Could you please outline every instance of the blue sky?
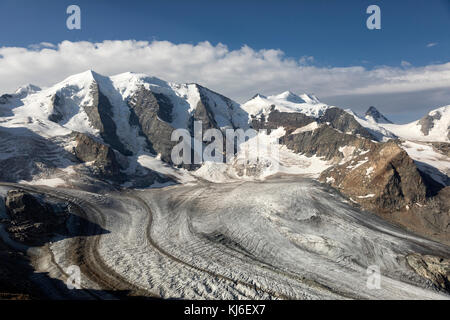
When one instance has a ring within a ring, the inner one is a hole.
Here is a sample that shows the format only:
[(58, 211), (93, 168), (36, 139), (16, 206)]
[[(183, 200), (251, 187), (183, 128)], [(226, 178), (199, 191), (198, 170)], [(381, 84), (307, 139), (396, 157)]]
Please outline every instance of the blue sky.
[[(1, 0), (0, 5), (0, 92), (7, 92), (24, 83), (32, 82), (42, 86), (49, 85), (69, 75), (90, 68), (107, 75), (127, 71), (144, 72), (170, 81), (185, 82), (199, 82), (240, 102), (256, 93), (271, 94), (286, 90), (315, 93), (325, 102), (362, 112), (370, 105), (374, 105), (395, 120), (408, 121), (421, 116), (432, 108), (450, 104), (450, 0), (386, 0), (382, 1), (350, 0), (283, 0), (171, 1), (65, 0)], [(82, 30), (67, 30), (66, 25), (66, 7), (75, 3), (81, 8)], [(367, 30), (366, 25), (366, 7), (376, 3), (381, 9), (381, 30)], [(126, 42), (131, 39), (149, 41), (145, 48), (138, 44)], [(32, 46), (44, 42), (58, 46), (47, 48)], [(99, 49), (96, 45), (90, 47), (80, 42), (103, 43)], [(107, 40), (121, 40), (112, 45), (104, 42)], [(13, 47), (27, 48), (21, 51), (9, 50)], [(65, 39), (75, 44), (61, 45)], [(225, 44), (226, 50), (217, 44)]]
[[(3, 17), (0, 21), (0, 45), (5, 46), (24, 46), (45, 41), (55, 43), (65, 40), (77, 40), (101, 41), (107, 39), (167, 40), (176, 43), (195, 43), (206, 40), (214, 44), (221, 42), (234, 50), (245, 44), (255, 49), (271, 48), (283, 50), (290, 57), (314, 56), (316, 64), (338, 66), (361, 65), (399, 65), (403, 59), (417, 66), (447, 61), (450, 54), (450, 0), (414, 1), (366, 1), (362, 0), (326, 1), (322, 0), (290, 1), (247, 0), (207, 1), (200, 0), (182, 1), (135, 1), (100, 0), (92, 1), (46, 1), (2, 0), (0, 6)], [(82, 11), (82, 31), (70, 31), (65, 28), (65, 9), (70, 4), (78, 4)], [(371, 4), (380, 5), (382, 16), (382, 30), (368, 30), (365, 26), (367, 15), (364, 10)], [(432, 47), (426, 47), (430, 43), (438, 43)]]

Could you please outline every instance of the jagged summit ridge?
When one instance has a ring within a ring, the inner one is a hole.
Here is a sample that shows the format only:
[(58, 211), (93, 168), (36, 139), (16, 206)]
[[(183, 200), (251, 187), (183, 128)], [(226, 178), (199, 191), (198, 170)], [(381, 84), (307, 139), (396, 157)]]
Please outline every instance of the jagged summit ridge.
[(365, 114), (365, 118), (369, 121), (377, 123), (393, 123), (382, 114), (373, 106), (370, 106), (366, 112)]

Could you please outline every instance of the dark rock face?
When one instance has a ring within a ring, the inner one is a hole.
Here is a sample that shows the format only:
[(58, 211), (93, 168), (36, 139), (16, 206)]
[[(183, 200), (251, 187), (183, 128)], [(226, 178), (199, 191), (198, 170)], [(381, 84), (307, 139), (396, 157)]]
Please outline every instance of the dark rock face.
[(365, 114), (366, 118), (367, 116), (372, 118), (375, 122), (380, 123), (393, 123), (382, 114), (373, 106), (370, 106), (366, 112)]
[(344, 157), (344, 154), (338, 149), (347, 146), (351, 146), (355, 147), (355, 150), (367, 150), (373, 147), (374, 143), (372, 141), (352, 135), (343, 133), (327, 125), (321, 124), (317, 129), (293, 134), (288, 134), (280, 138), (280, 143), (285, 145), (290, 149), (297, 153), (301, 153), (310, 156), (316, 155), (319, 157), (324, 157), (325, 160), (333, 160), (338, 161)]
[(450, 143), (442, 142), (433, 142), (431, 143), (434, 150), (448, 157), (450, 157)]
[[(171, 126), (173, 106), (170, 99), (163, 94), (154, 93), (142, 87), (129, 99), (128, 104), (130, 111), (130, 124), (139, 128), (140, 134), (146, 138), (148, 149), (153, 153), (161, 155), (161, 159), (167, 163), (172, 164), (171, 153), (173, 148), (179, 141), (171, 141), (171, 136), (175, 128)], [(203, 132), (211, 128), (220, 129), (215, 119), (213, 109), (215, 107), (213, 103), (207, 96), (205, 88), (197, 85), (200, 93), (200, 100), (196, 108), (189, 121), (188, 128), (191, 136), (194, 136), (194, 121), (201, 121)], [(187, 169), (194, 169), (199, 166), (183, 164), (183, 167)]]
[(85, 134), (80, 133), (76, 133), (75, 138), (77, 145), (74, 149), (75, 156), (82, 162), (89, 162), (94, 161), (93, 168), (96, 175), (107, 178), (111, 178), (116, 180), (121, 178), (120, 166), (111, 147), (110, 147), (95, 140), (91, 137)]
[(440, 190), (437, 195), (429, 198), (427, 200), (423, 205), (417, 205), (413, 206), (408, 210), (403, 210), (384, 216), (387, 219), (395, 223), (403, 226), (409, 230), (434, 240), (440, 242), (450, 245), (450, 200), (450, 187), (447, 187)]
[(162, 94), (157, 93), (153, 93), (159, 105), (159, 107), (157, 111), (157, 115), (161, 120), (169, 123), (173, 121), (172, 115), (173, 107), (172, 103), (169, 98)]
[(8, 192), (5, 202), (6, 211), (9, 216), (16, 221), (22, 222), (24, 221), (31, 220), (39, 222), (50, 220), (52, 216), (47, 207), (42, 204), (39, 200), (30, 194), (17, 190), (13, 190)]
[[(268, 129), (268, 131), (281, 127), (286, 128), (286, 135), (280, 138), (279, 142), (295, 152), (309, 156), (315, 155), (337, 163), (345, 156), (339, 149), (347, 146), (354, 147), (355, 152), (372, 149), (375, 143), (370, 140), (376, 139), (349, 114), (343, 110), (338, 108), (331, 108), (325, 111), (325, 113), (317, 119), (302, 113), (295, 113), (279, 112), (273, 105), (273, 109), (269, 114), (268, 118), (252, 119), (252, 127), (255, 129)], [(316, 121), (318, 124), (317, 129), (300, 132), (295, 130), (306, 126)]]
[(254, 96), (249, 99), (250, 100), (252, 100), (258, 97), (265, 98), (263, 99), (267, 98), (267, 97), (261, 94), (257, 93), (254, 95)]
[(93, 105), (85, 106), (84, 109), (88, 116), (90, 122), (94, 128), (98, 129), (103, 140), (112, 147), (124, 155), (129, 156), (133, 154), (122, 144), (116, 132), (116, 126), (113, 117), (113, 108), (107, 97), (101, 92), (97, 83), (94, 81), (90, 88), (93, 99)]
[(4, 94), (0, 96), (0, 104), (6, 104), (11, 97), (12, 99), (12, 95), (8, 94)]
[(320, 122), (329, 124), (332, 128), (336, 129), (344, 133), (349, 133), (370, 139), (376, 140), (376, 137), (372, 136), (369, 132), (356, 121), (355, 118), (343, 110), (339, 108), (328, 108), (325, 112), (319, 119)]
[[(286, 131), (285, 136), (281, 137), (279, 141), (280, 143), (295, 152), (309, 156), (317, 156), (335, 163), (340, 162), (344, 157), (352, 155), (344, 155), (340, 149), (344, 147), (353, 147), (356, 156), (360, 152), (374, 148), (375, 143), (371, 140), (375, 138), (353, 118), (355, 117), (338, 108), (331, 108), (325, 111), (323, 115), (318, 118), (311, 117), (301, 113), (280, 112), (273, 106), (268, 118), (252, 119), (252, 127), (255, 129), (267, 129), (270, 133), (270, 130), (280, 127), (284, 127)], [(313, 123), (317, 121), (317, 128), (303, 131), (297, 131), (296, 129), (302, 128)]]
[(57, 205), (48, 203), (29, 193), (19, 190), (10, 190), (7, 195), (5, 201), (6, 212), (9, 217), (7, 224), (7, 230), (13, 240), (30, 245), (37, 245), (49, 238), (55, 233), (65, 230), (65, 222), (68, 217), (68, 213), (65, 206)]
[(61, 105), (62, 107), (63, 102), (61, 98), (58, 94), (56, 94), (52, 96), (51, 100), (51, 104), (52, 112), (48, 117), (49, 120), (57, 123), (62, 120), (63, 120), (63, 114), (61, 110)]
[[(217, 96), (226, 103), (228, 107), (231, 111), (233, 108), (233, 104), (231, 100), (226, 97), (219, 94), (201, 86), (196, 84), (200, 97), (200, 101), (198, 103), (195, 111), (191, 119), (190, 129), (192, 133), (192, 125), (194, 121), (202, 121), (202, 128), (203, 132), (209, 129), (215, 128), (216, 129), (220, 129), (216, 121), (215, 114), (215, 109), (216, 105), (215, 101), (211, 100), (208, 96), (212, 94)], [(229, 120), (233, 128), (237, 128), (234, 124), (230, 113), (229, 116)]]
[(435, 120), (439, 120), (441, 117), (441, 116), (440, 112), (437, 112), (433, 115), (427, 115), (421, 119), (419, 121), (419, 125), (421, 126), (421, 130), (423, 134), (427, 136), (432, 128), (434, 127), (434, 122)]
[(340, 190), (345, 194), (352, 198), (352, 200), (361, 204), (366, 208), (376, 211), (392, 212), (418, 203), (424, 203), (427, 191), (426, 186), (419, 171), (413, 161), (402, 148), (397, 145), (395, 141), (390, 141), (386, 143), (374, 144), (368, 153), (358, 156), (347, 162), (330, 168), (321, 173), (320, 180), (330, 182), (332, 186)]
[(194, 121), (201, 121), (202, 123), (202, 131), (205, 132), (209, 129), (217, 128), (218, 126), (214, 117), (214, 115), (211, 109), (209, 104), (206, 100), (205, 96), (201, 95), (201, 99), (198, 103), (193, 115), (190, 120), (190, 124), (189, 128), (192, 133), (193, 131), (193, 125)]
[(418, 274), (424, 278), (432, 282), (434, 286), (441, 290), (445, 291), (450, 293), (450, 259), (446, 259), (444, 258), (431, 255), (411, 254), (406, 257), (408, 265)]
[[(267, 121), (262, 115), (261, 119), (252, 119), (252, 127), (257, 130), (262, 129), (268, 129), (268, 131), (282, 127), (286, 128), (287, 131), (292, 131), (296, 129), (307, 125), (316, 120), (302, 113), (295, 113), (281, 112), (277, 110), (270, 111)], [(272, 109), (276, 108), (273, 105)]]
[(206, 123), (204, 130), (209, 128), (213, 128), (220, 129), (217, 123), (215, 115), (217, 105), (214, 99), (210, 99), (211, 96), (215, 96), (217, 99), (222, 101), (227, 106), (228, 114), (224, 115), (230, 123), (233, 129), (237, 129), (239, 126), (235, 121), (232, 115), (233, 111), (240, 111), (236, 109), (236, 104), (230, 99), (218, 93), (196, 84), (200, 97), (200, 102), (197, 108), (200, 107), (200, 109), (197, 114), (194, 114), (194, 120), (201, 120)]
[(172, 110), (173, 106), (168, 98), (161, 94), (155, 94), (144, 88), (140, 89), (132, 96), (128, 102), (130, 110), (130, 124), (139, 128), (140, 134), (146, 138), (148, 147), (151, 152), (161, 154), (161, 159), (168, 163), (172, 163), (171, 158), (171, 150), (178, 143), (171, 141), (171, 136), (174, 129), (170, 124), (166, 122), (172, 120)]

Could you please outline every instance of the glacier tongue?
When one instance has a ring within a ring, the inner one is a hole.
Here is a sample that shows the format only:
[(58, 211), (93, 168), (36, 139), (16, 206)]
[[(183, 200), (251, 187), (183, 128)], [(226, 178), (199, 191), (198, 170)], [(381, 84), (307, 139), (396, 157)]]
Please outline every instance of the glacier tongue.
[[(164, 298), (201, 299), (448, 299), (447, 295), (431, 290), (426, 282), (407, 266), (406, 255), (419, 252), (448, 256), (448, 247), (419, 237), (391, 225), (372, 214), (356, 210), (337, 194), (311, 180), (285, 177), (265, 182), (243, 182), (214, 185), (205, 183), (106, 195), (99, 195), (67, 189), (62, 192), (74, 199), (79, 199), (88, 204), (86, 211), (91, 221), (101, 221), (101, 227), (110, 232), (101, 235), (100, 241), (95, 241), (95, 237), (88, 237), (86, 241), (96, 254), (86, 254), (88, 272), (92, 268), (100, 275), (108, 271), (117, 275), (118, 282)], [(64, 269), (77, 260), (79, 251), (71, 250), (77, 244), (71, 238), (53, 243), (50, 247), (58, 265)], [(380, 289), (374, 289), (367, 285), (369, 265), (380, 268)], [(90, 272), (82, 276), (84, 286), (92, 287)]]

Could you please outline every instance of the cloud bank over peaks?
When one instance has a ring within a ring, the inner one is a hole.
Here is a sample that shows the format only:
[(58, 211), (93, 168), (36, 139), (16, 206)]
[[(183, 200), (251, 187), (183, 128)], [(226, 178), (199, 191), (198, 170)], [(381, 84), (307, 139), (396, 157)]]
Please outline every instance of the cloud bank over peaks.
[[(206, 41), (195, 44), (177, 44), (167, 41), (154, 41), (119, 40), (94, 43), (85, 41), (77, 42), (64, 41), (58, 44), (42, 43), (25, 48), (21, 47), (0, 47), (0, 93), (12, 92), (25, 83), (31, 83), (41, 86), (47, 86), (64, 79), (69, 75), (92, 69), (102, 74), (111, 75), (129, 71), (144, 73), (174, 82), (196, 82), (221, 93), (239, 102), (244, 102), (257, 92), (267, 95), (275, 94), (289, 89), (297, 93), (309, 92), (314, 93), (324, 101), (330, 103), (337, 101), (358, 109), (358, 105), (353, 105), (356, 97), (367, 97), (367, 102), (363, 109), (368, 105), (375, 105), (383, 112), (383, 106), (377, 105), (377, 98), (395, 95), (414, 96), (414, 100), (406, 103), (413, 109), (423, 108), (434, 107), (433, 103), (442, 104), (450, 104), (450, 62), (418, 67), (403, 63), (396, 67), (382, 66), (371, 69), (360, 66), (336, 67), (319, 67), (314, 65), (314, 56), (304, 56), (298, 59), (287, 56), (283, 51), (276, 49), (255, 50), (245, 45), (237, 50), (231, 50), (223, 44), (214, 45)], [(392, 112), (400, 111), (407, 106), (391, 105)], [(419, 91), (423, 93), (417, 101), (417, 95)]]

